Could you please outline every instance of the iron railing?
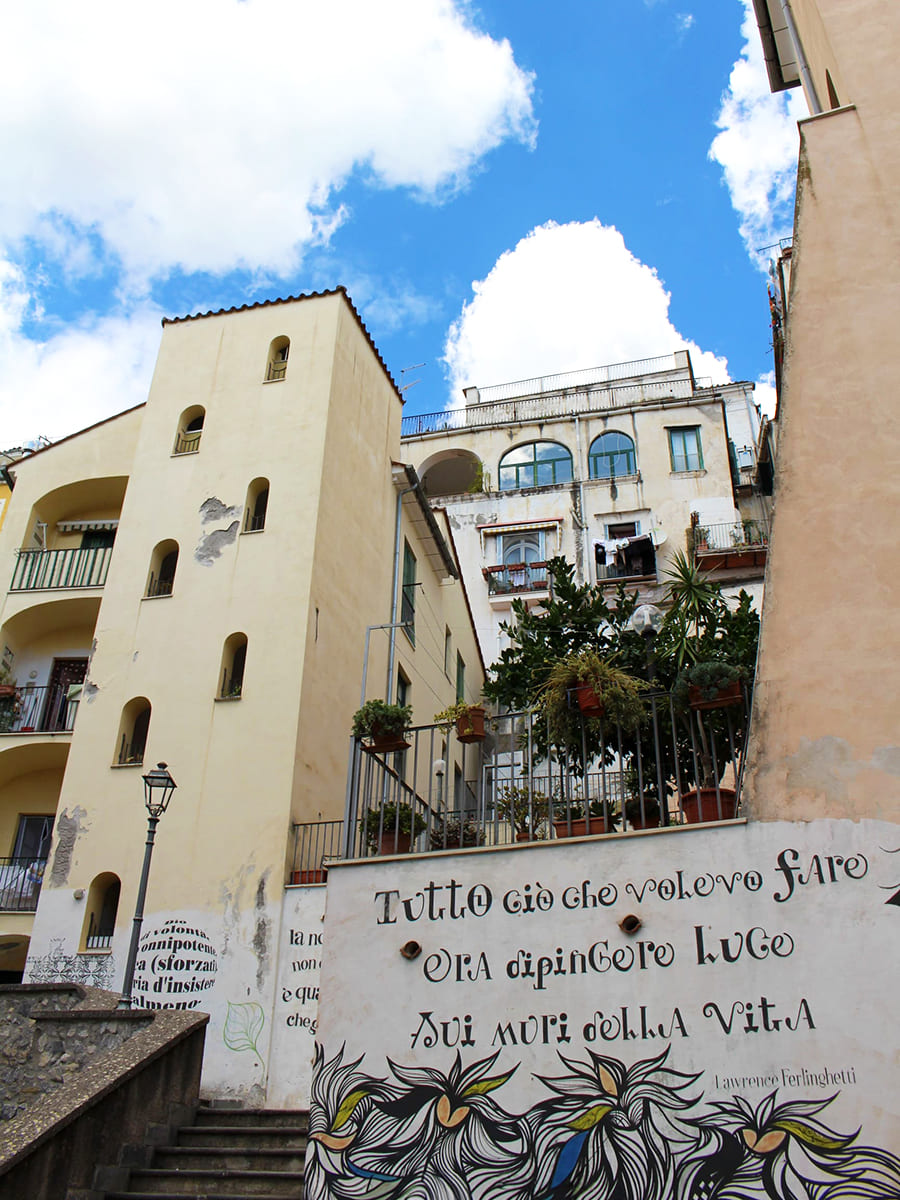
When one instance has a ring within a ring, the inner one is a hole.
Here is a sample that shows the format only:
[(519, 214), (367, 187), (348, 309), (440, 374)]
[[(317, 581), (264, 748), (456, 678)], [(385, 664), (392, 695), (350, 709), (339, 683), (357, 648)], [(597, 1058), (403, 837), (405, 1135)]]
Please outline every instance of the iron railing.
[(113, 546), (50, 550), (42, 549), (18, 549), (10, 591), (100, 587), (105, 585)]
[(644, 572), (634, 568), (617, 564), (608, 564), (598, 563), (596, 568), (598, 582), (625, 580), (647, 580), (656, 581), (657, 575), (655, 571)]
[(498, 595), (547, 590), (549, 585), (546, 561), (516, 564), (500, 565), (483, 568), (482, 573), (488, 585), (488, 590), (491, 595)]
[(609, 364), (591, 368), (510, 382), (477, 389), (480, 400), (496, 401), (516, 396), (524, 396), (625, 379), (664, 371), (671, 372), (679, 370), (674, 356), (666, 355), (614, 364)]
[(198, 451), (202, 435), (202, 429), (182, 431), (177, 434), (173, 450), (174, 455), (190, 454)]
[(737, 550), (762, 548), (768, 546), (768, 528), (766, 522), (760, 519), (748, 519), (743, 521), (705, 525), (694, 526), (694, 547), (696, 555), (715, 554)]
[(266, 378), (267, 382), (283, 380), (286, 376), (287, 360), (277, 360), (269, 363), (267, 367)]
[(478, 403), (434, 413), (403, 417), (401, 424), (401, 437), (414, 437), (429, 433), (568, 418), (576, 414), (599, 412), (692, 397), (695, 390), (690, 379), (652, 381), (618, 387), (588, 384), (578, 391), (527, 396), (520, 399)]
[(342, 842), (343, 820), (333, 820), (308, 823), (296, 823), (293, 827), (294, 839), (289, 882), (296, 884), (313, 884), (325, 882), (328, 863), (342, 857)]
[(79, 703), (78, 699), (69, 699), (69, 686), (56, 685), (28, 686), (17, 688), (14, 696), (0, 698), (0, 734), (7, 733), (14, 734), (38, 732), (68, 732), (72, 730)]
[(146, 593), (146, 597), (171, 596), (174, 584), (174, 575), (157, 576), (151, 571)]
[(117, 765), (142, 765), (146, 746), (146, 734), (135, 735), (129, 743), (127, 735), (123, 733), (117, 758)]
[(36, 910), (47, 858), (21, 857), (0, 858), (0, 910), (16, 912), (32, 912)]
[(86, 937), (85, 944), (87, 950), (104, 950), (110, 948), (114, 934), (114, 928), (104, 928), (92, 912), (90, 915), (88, 932)]
[(353, 738), (341, 854), (347, 858), (389, 853), (422, 853), (646, 828), (733, 818), (738, 813), (748, 708), (745, 693), (721, 707), (689, 708), (686, 700), (664, 692), (649, 692), (643, 722), (630, 730), (597, 717), (581, 719), (581, 745), (547, 748), (547, 729), (543, 719), (530, 712), (489, 718), (485, 741), (459, 743), (452, 727), (433, 725), (411, 729), (401, 742), (382, 747)]

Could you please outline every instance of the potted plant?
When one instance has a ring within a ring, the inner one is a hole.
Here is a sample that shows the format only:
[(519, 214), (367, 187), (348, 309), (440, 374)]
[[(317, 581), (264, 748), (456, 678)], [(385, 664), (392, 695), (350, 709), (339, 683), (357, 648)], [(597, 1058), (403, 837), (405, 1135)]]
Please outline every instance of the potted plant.
[(433, 851), (450, 850), (462, 848), (472, 848), (485, 845), (485, 833), (473, 816), (469, 816), (462, 819), (449, 816), (443, 819), (439, 818), (433, 824), (429, 839), (429, 849)]
[(11, 675), (9, 668), (5, 665), (0, 667), (0, 732), (8, 732), (12, 727), (20, 715), (20, 699), (16, 681)]
[(369, 848), (383, 855), (405, 853), (409, 852), (413, 840), (426, 829), (425, 819), (405, 802), (386, 802), (378, 808), (369, 809), (362, 821), (366, 842)]
[(601, 753), (604, 741), (611, 746), (618, 738), (617, 727), (628, 732), (635, 731), (645, 717), (645, 707), (642, 695), (648, 685), (602, 657), (594, 647), (589, 646), (552, 664), (537, 699), (537, 708), (546, 718), (546, 726), (550, 744), (563, 750), (572, 761), (581, 762), (586, 749), (589, 760)]
[(593, 799), (586, 803), (577, 800), (569, 804), (566, 815), (555, 818), (553, 823), (556, 838), (562, 838), (609, 833), (616, 828), (619, 814), (615, 806), (597, 799)]
[(642, 797), (633, 797), (625, 803), (625, 814), (628, 822), (632, 828), (637, 830), (658, 827), (660, 823), (660, 806), (657, 798), (653, 793), (645, 792)]
[(456, 724), (457, 740), (463, 743), (471, 743), (485, 740), (485, 709), (479, 705), (470, 705), (463, 701), (458, 702), (446, 708), (435, 714), (434, 721), (439, 724)]
[(500, 790), (497, 803), (497, 811), (501, 819), (508, 821), (514, 828), (516, 842), (524, 842), (536, 840), (545, 840), (548, 832), (547, 821), (550, 809), (549, 798), (542, 792), (527, 786), (527, 780), (526, 785), (506, 784)]
[(742, 703), (743, 697), (741, 687), (742, 673), (740, 669), (726, 662), (718, 660), (706, 660), (697, 662), (682, 671), (676, 683), (675, 693), (683, 698), (686, 691), (688, 704), (693, 710), (704, 710), (718, 708)]
[(368, 748), (377, 752), (399, 751), (408, 748), (409, 744), (403, 737), (411, 724), (412, 710), (410, 705), (391, 704), (382, 700), (374, 699), (367, 701), (353, 716), (352, 733), (356, 738), (369, 738)]

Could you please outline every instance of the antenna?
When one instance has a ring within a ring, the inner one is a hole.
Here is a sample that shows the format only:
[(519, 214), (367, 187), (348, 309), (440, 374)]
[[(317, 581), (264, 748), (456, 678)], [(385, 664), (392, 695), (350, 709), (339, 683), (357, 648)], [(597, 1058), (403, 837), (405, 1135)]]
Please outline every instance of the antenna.
[[(422, 362), (422, 363), (411, 365), (401, 369), (401, 376), (409, 372), (426, 366), (427, 362)], [(401, 393), (412, 388), (414, 386), (422, 380), (416, 379), (403, 385), (399, 389)]]

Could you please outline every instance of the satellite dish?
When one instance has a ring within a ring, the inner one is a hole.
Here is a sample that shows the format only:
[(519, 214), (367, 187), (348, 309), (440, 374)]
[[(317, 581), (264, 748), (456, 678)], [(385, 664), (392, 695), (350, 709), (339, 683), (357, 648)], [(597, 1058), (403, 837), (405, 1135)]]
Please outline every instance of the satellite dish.
[(651, 541), (656, 548), (661, 546), (667, 541), (667, 535), (663, 529), (659, 527), (653, 527), (650, 532)]

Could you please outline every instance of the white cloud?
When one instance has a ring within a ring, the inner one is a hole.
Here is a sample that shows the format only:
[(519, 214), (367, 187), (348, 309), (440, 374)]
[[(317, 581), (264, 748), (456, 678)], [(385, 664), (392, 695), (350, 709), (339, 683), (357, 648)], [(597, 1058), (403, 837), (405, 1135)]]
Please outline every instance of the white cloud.
[(0, 197), (0, 241), (35, 238), (71, 270), (88, 269), (94, 253), (119, 255), (135, 284), (173, 268), (222, 272), (242, 265), (290, 275), (303, 245), (324, 241), (344, 216), (336, 192), (354, 171), (378, 186), (403, 187), (433, 198), (462, 185), (483, 156), (507, 138), (530, 142), (534, 135), (530, 76), (517, 67), (508, 41), (497, 41), (473, 27), (461, 0), (329, 0), (157, 0), (156, 4), (99, 0), (76, 6), (65, 0), (31, 0), (4, 10), (4, 69), (0, 76), (0, 155), (5, 179)]
[(756, 251), (791, 234), (796, 171), (799, 142), (796, 121), (807, 115), (805, 101), (799, 89), (777, 95), (770, 92), (759, 35), (750, 0), (743, 0), (745, 10), (742, 32), (745, 42), (741, 56), (733, 67), (716, 123), (720, 131), (710, 147), (709, 158), (721, 165), (734, 207), (740, 218), (740, 231), (752, 259), (765, 270), (767, 256), (760, 257)]
[(668, 313), (670, 297), (655, 270), (632, 256), (618, 230), (594, 221), (561, 225), (551, 222), (538, 227), (500, 257), (486, 278), (473, 283), (474, 296), (450, 328), (444, 349), (451, 380), (451, 404), (461, 403), (460, 388), (471, 385), (484, 386), (531, 377), (668, 354), (683, 347), (690, 350), (695, 373), (722, 382), (728, 379), (727, 361), (701, 349), (672, 326)]
[(689, 13), (678, 13), (676, 16), (676, 25), (679, 32), (683, 34), (688, 32), (693, 26), (695, 22), (695, 17)]
[(145, 305), (128, 315), (115, 315), (86, 319), (40, 340), (26, 335), (22, 326), (33, 305), (21, 271), (9, 262), (0, 261), (0, 449), (28, 442), (42, 434), (56, 440), (146, 399), (160, 338), (160, 311)]

